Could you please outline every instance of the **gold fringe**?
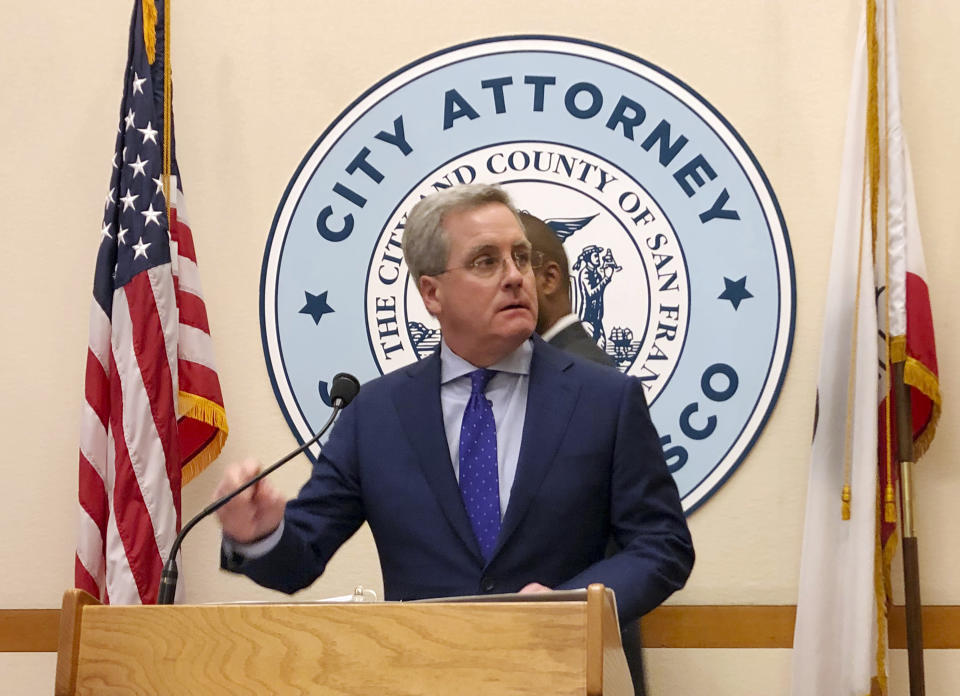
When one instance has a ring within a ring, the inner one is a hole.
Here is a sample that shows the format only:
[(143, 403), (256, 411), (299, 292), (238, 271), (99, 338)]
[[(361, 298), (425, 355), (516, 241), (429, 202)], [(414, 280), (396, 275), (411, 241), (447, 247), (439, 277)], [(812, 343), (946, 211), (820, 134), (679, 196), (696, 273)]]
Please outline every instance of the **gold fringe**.
[[(870, 194), (870, 219), (873, 242), (873, 258), (876, 265), (876, 250), (878, 245), (880, 176), (886, 173), (881, 153), (880, 112), (879, 92), (881, 69), (881, 38), (878, 31), (877, 0), (866, 0), (866, 32), (868, 76), (865, 145), (867, 158)], [(881, 542), (881, 520), (885, 512), (886, 504), (881, 501), (879, 479), (874, 492), (875, 498), (874, 590), (877, 617), (876, 676), (871, 682), (871, 695), (887, 693), (886, 655), (887, 651), (887, 619), (889, 566), (886, 562)], [(890, 391), (887, 387), (885, 421), (887, 481), (891, 480), (891, 464)], [(887, 335), (885, 363), (889, 385), (892, 381), (890, 363), (892, 348), (888, 331)], [(889, 250), (884, 255), (886, 262), (886, 278), (889, 291)], [(884, 179), (884, 203), (886, 211), (888, 188)], [(886, 212), (883, 218), (883, 231), (888, 233)], [(883, 110), (886, 117), (886, 94), (884, 94)], [(882, 241), (885, 247), (889, 244), (886, 233)], [(892, 488), (885, 491), (892, 501)]]
[(186, 465), (181, 471), (181, 486), (185, 486), (215, 460), (219, 455), (227, 439), (227, 433), (223, 431), (218, 431), (218, 433), (211, 442)]
[(937, 425), (941, 414), (941, 408), (939, 404), (935, 403), (932, 408), (930, 421), (924, 430), (915, 438), (914, 445), (914, 458), (916, 462), (924, 455), (935, 437)]
[(887, 523), (895, 523), (897, 520), (893, 483), (888, 479), (885, 489), (884, 501), (884, 521)]
[(180, 415), (192, 418), (216, 427), (226, 433), (229, 431), (224, 408), (218, 404), (202, 397), (186, 392), (181, 391), (178, 395), (178, 406)]
[(896, 336), (891, 338), (890, 345), (890, 355), (892, 362), (904, 362), (904, 382), (909, 386), (918, 390), (932, 401), (932, 408), (930, 420), (926, 427), (914, 438), (914, 460), (918, 460), (927, 450), (935, 435), (941, 411), (941, 396), (938, 376), (931, 371), (919, 360), (907, 355), (906, 342), (906, 336)]
[(851, 488), (850, 484), (844, 484), (841, 497), (842, 501), (841, 512), (843, 521), (849, 521), (851, 516)]
[(921, 362), (915, 358), (907, 357), (904, 366), (904, 383), (918, 390), (931, 400), (932, 404), (931, 417), (926, 427), (914, 439), (914, 461), (918, 461), (929, 447), (935, 435), (941, 411), (941, 397), (938, 377)]
[(156, 33), (157, 11), (154, 0), (142, 0), (143, 29), (144, 41), (148, 61), (151, 65), (154, 63), (156, 55)]
[[(882, 550), (883, 556), (882, 556), (884, 572), (884, 590), (886, 595), (892, 600), (893, 593), (892, 588), (891, 572), (890, 571), (893, 560), (898, 544), (898, 534), (892, 533), (886, 545)], [(887, 635), (885, 631), (884, 635)]]
[(871, 693), (887, 694), (887, 667), (886, 663), (888, 642), (888, 611), (889, 601), (892, 596), (891, 574), (890, 570), (897, 543), (896, 534), (891, 534), (885, 547), (881, 543), (880, 512), (880, 502), (878, 494), (876, 508), (877, 524), (875, 532), (874, 588), (877, 617), (877, 634), (876, 657), (877, 672), (876, 683), (879, 692), (872, 689)]
[(902, 335), (890, 337), (889, 346), (889, 356), (891, 362), (904, 362), (907, 356), (906, 347), (906, 337)]
[(866, 36), (867, 42), (868, 74), (866, 124), (866, 154), (868, 162), (870, 215), (872, 238), (874, 249), (877, 242), (879, 206), (879, 190), (881, 165), (880, 154), (880, 142), (879, 97), (878, 93), (879, 81), (879, 50), (877, 29), (876, 0), (867, 0)]
[(920, 361), (912, 357), (908, 357), (905, 362), (904, 369), (904, 381), (911, 386), (919, 390), (937, 406), (941, 405), (941, 397), (939, 389), (939, 381), (937, 376), (932, 372)]
[(218, 432), (207, 446), (196, 455), (181, 471), (181, 486), (185, 486), (217, 458), (226, 442), (229, 433), (229, 429), (223, 407), (216, 403), (202, 397), (186, 392), (179, 392), (178, 405), (181, 416), (189, 417), (217, 428)]
[[(878, 629), (877, 661), (878, 673), (877, 679), (881, 694), (886, 695), (888, 687), (888, 679), (886, 662), (888, 643), (888, 607), (892, 599), (891, 567), (898, 543), (897, 535), (892, 533), (886, 545), (881, 550), (880, 565), (880, 582), (883, 592), (877, 595)], [(878, 527), (877, 534), (877, 541), (879, 545), (880, 531)]]

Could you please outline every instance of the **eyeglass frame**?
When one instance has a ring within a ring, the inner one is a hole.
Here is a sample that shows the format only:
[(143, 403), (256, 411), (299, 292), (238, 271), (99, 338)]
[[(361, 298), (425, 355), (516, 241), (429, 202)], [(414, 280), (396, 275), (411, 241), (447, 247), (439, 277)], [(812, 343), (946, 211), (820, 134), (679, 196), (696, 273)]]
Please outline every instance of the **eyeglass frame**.
[[(477, 277), (487, 279), (495, 277), (498, 271), (502, 275), (507, 267), (507, 257), (498, 252), (496, 255), (486, 252), (478, 254), (474, 260), (464, 265), (451, 267), (435, 273), (425, 273), (424, 275), (435, 277), (456, 270), (467, 270)], [(513, 247), (509, 255), (518, 271), (524, 273), (528, 270), (534, 271), (542, 267), (545, 258), (543, 253), (528, 246)], [(482, 272), (480, 263), (484, 258), (496, 258), (500, 261), (499, 266), (490, 266), (490, 273)], [(517, 258), (517, 253), (529, 253), (530, 257), (527, 266), (522, 268)]]

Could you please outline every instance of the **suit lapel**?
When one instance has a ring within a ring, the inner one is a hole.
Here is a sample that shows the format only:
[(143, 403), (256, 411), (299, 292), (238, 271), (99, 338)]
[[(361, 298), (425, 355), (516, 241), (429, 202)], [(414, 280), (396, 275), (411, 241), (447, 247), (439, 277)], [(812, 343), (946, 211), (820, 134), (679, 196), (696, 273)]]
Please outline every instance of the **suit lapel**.
[(495, 555), (516, 530), (526, 513), (545, 475), (556, 458), (563, 435), (566, 431), (576, 403), (579, 385), (565, 373), (573, 361), (564, 353), (549, 346), (535, 336), (522, 440), (517, 469)]
[(440, 397), (440, 364), (439, 351), (410, 367), (407, 373), (411, 380), (400, 383), (393, 393), (394, 404), (405, 433), (412, 445), (427, 482), (449, 523), (471, 552), (482, 561), (482, 556), (465, 510), (450, 458), (444, 427)]

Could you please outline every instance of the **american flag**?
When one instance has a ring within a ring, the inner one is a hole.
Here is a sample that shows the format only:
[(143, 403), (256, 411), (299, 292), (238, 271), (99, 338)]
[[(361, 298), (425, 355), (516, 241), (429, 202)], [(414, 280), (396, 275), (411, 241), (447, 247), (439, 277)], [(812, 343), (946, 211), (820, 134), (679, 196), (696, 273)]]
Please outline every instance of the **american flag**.
[[(97, 255), (90, 322), (79, 461), (79, 529), (75, 568), (75, 584), (108, 604), (155, 603), (163, 561), (180, 527), (181, 487), (219, 454), (228, 432), (193, 245), (174, 153), (172, 116), (165, 135), (165, 98), (171, 98), (165, 76), (165, 1), (135, 0), (118, 134)], [(164, 172), (164, 139), (169, 138), (168, 169)]]

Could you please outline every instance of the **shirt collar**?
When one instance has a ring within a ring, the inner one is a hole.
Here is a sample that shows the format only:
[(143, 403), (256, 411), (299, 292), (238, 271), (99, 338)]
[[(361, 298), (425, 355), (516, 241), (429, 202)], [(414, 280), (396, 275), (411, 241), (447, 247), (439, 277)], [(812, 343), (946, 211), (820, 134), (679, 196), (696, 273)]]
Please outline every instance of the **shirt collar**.
[(548, 329), (541, 334), (541, 338), (545, 341), (549, 341), (558, 334), (569, 326), (577, 322), (579, 319), (578, 314), (570, 313), (559, 319)]
[[(499, 361), (489, 366), (488, 369), (520, 375), (528, 375), (533, 353), (533, 341), (529, 339)], [(441, 339), (440, 357), (441, 363), (441, 385), (446, 384), (479, 368), (453, 352), (447, 345), (445, 341)]]

